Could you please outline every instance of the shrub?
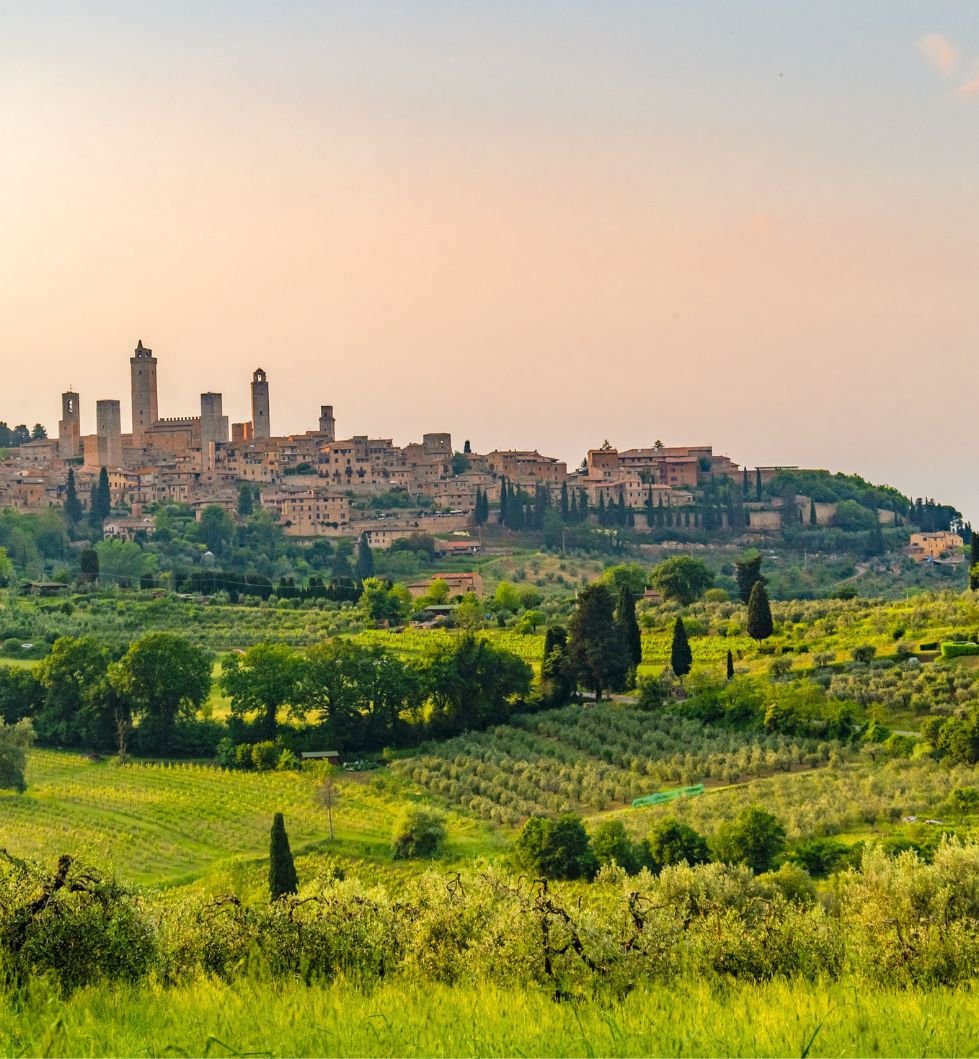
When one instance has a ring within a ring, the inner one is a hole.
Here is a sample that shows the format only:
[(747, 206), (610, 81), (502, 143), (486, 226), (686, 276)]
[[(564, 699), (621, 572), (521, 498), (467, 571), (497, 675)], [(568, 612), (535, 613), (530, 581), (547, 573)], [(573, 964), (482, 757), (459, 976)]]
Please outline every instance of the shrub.
[(772, 868), (776, 859), (785, 848), (786, 830), (776, 817), (759, 807), (753, 807), (743, 811), (734, 822), (723, 826), (715, 837), (713, 845), (717, 859), (729, 863), (745, 863), (757, 874), (768, 871)]
[(280, 757), (280, 749), (274, 741), (262, 741), (251, 745), (251, 760), (254, 767), (260, 771), (269, 771), (276, 768)]
[(441, 814), (417, 808), (410, 808), (404, 812), (396, 822), (393, 833), (393, 856), (395, 860), (434, 857), (439, 853), (445, 841), (446, 831), (444, 820)]
[(947, 659), (965, 656), (970, 656), (979, 655), (979, 644), (973, 643), (949, 642), (943, 642), (940, 647), (942, 658)]
[(872, 645), (862, 645), (853, 649), (852, 654), (853, 660), (858, 663), (867, 664), (872, 661), (876, 653), (876, 648)]

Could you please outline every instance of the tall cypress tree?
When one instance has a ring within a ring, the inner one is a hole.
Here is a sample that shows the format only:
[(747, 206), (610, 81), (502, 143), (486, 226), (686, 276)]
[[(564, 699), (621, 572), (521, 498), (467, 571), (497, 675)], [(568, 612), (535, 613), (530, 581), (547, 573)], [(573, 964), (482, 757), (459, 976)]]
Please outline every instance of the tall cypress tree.
[(976, 591), (979, 587), (979, 531), (974, 531), (971, 536), (970, 549), (970, 589)]
[(765, 584), (766, 578), (760, 573), (763, 557), (757, 553), (753, 555), (750, 553), (735, 563), (735, 576), (738, 586), (739, 598), (745, 603), (749, 602), (754, 584), (759, 581)]
[(100, 471), (97, 489), (97, 500), (99, 516), (103, 520), (108, 517), (111, 512), (111, 496), (107, 469), (104, 466)]
[(727, 680), (732, 680), (735, 674), (733, 656), (732, 651), (728, 648), (726, 662), (726, 674)]
[(507, 481), (505, 477), (501, 481), (500, 499), (499, 506), (499, 523), (504, 526), (507, 524), (508, 508), (508, 496)]
[(75, 479), (73, 468), (69, 468), (67, 478), (65, 500), (64, 506), (66, 515), (68, 519), (73, 525), (78, 523), (82, 519), (83, 509), (79, 498), (78, 498)]
[(748, 499), (750, 488), (747, 467), (743, 468), (742, 485), (742, 496), (744, 500)]
[(675, 675), (681, 679), (689, 673), (692, 667), (692, 653), (682, 617), (677, 616), (674, 628), (671, 650), (671, 667)]
[(755, 498), (757, 502), (762, 500), (762, 478), (760, 469), (756, 468)]
[(367, 578), (372, 577), (374, 573), (375, 567), (374, 559), (372, 550), (367, 539), (366, 533), (362, 533), (359, 540), (358, 547), (358, 553), (355, 568), (355, 572), (358, 579), (362, 581)]
[(604, 492), (601, 492), (599, 496), (598, 511), (598, 521), (601, 526), (605, 526), (607, 522), (606, 507)]
[(269, 879), (270, 899), (275, 900), (298, 891), (298, 879), (285, 828), (282, 812), (275, 813), (271, 830)]
[(636, 602), (632, 592), (628, 585), (624, 584), (620, 586), (617, 600), (616, 621), (620, 629), (632, 667), (636, 667), (642, 662), (642, 645), (641, 634), (636, 615)]
[(773, 634), (774, 628), (770, 605), (766, 590), (762, 581), (756, 581), (752, 588), (748, 604), (747, 619), (747, 631), (752, 638), (760, 641), (768, 638)]
[(569, 497), (567, 483), (563, 482), (561, 487), (560, 496), (560, 513), (562, 522), (568, 522), (570, 514)]
[(816, 507), (814, 498), (810, 497), (809, 520), (810, 526), (814, 528), (818, 526), (818, 521)]

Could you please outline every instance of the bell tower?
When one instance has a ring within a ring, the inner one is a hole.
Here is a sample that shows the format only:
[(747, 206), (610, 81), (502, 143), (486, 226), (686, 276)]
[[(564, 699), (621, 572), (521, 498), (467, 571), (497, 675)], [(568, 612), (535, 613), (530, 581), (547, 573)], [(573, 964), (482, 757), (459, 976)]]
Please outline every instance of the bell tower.
[(80, 412), (79, 395), (70, 388), (68, 392), (62, 393), (62, 417), (59, 422), (58, 449), (60, 458), (66, 460), (73, 459), (81, 455), (80, 424)]
[(158, 420), (157, 371), (157, 362), (151, 349), (144, 347), (140, 339), (131, 360), (132, 430), (134, 444), (143, 445), (146, 430)]
[(254, 371), (251, 387), (253, 438), (261, 439), (271, 437), (270, 423), (269, 386), (267, 375), (261, 367)]

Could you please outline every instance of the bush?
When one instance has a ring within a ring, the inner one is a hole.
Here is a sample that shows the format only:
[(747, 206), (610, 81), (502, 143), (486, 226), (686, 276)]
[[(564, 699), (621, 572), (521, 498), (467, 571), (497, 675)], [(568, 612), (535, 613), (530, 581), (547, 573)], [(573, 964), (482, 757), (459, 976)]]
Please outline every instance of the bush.
[(863, 645), (853, 649), (852, 654), (853, 660), (858, 663), (865, 664), (869, 664), (875, 656), (876, 652), (876, 648), (872, 645)]
[(281, 753), (279, 746), (274, 741), (262, 741), (251, 745), (251, 763), (259, 771), (271, 771), (277, 767)]
[(965, 656), (970, 656), (979, 655), (979, 644), (973, 643), (947, 642), (943, 642), (940, 647), (942, 658), (947, 659)]
[(440, 852), (446, 837), (445, 821), (441, 814), (417, 808), (412, 808), (405, 811), (395, 824), (393, 835), (393, 856), (395, 860), (435, 857)]
[(773, 815), (756, 806), (743, 811), (734, 822), (723, 826), (715, 838), (713, 845), (717, 859), (731, 864), (742, 863), (747, 865), (757, 874), (771, 870), (776, 859), (785, 848), (786, 829)]

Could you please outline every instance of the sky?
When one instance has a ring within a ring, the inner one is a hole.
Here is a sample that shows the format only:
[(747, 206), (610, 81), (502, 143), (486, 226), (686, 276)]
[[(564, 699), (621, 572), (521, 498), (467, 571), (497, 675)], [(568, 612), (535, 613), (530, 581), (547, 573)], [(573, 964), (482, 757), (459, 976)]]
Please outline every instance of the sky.
[(979, 481), (970, 471), (975, 356), (979, 351), (979, 19), (970, 0), (821, 0), (820, 4), (681, 0), (323, 2), (34, 0), (0, 5), (0, 419), (56, 428), (62, 389), (80, 392), (83, 433), (93, 432), (95, 399), (120, 397), (125, 430), (130, 422), (128, 360), (139, 338), (157, 354), (161, 416), (197, 414), (201, 391), (220, 391), (232, 422), (249, 418), (249, 381), (256, 366), (268, 371), (274, 434), (315, 428), (321, 404), (334, 404), (339, 437), (362, 433), (406, 443), (429, 431), (451, 431), (458, 448), (536, 448), (576, 466), (589, 447), (708, 444), (746, 466), (782, 464), (843, 470), (954, 504), (979, 521)]

